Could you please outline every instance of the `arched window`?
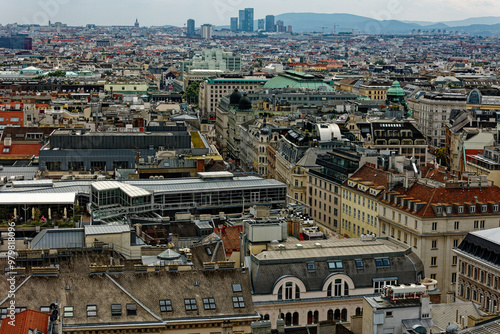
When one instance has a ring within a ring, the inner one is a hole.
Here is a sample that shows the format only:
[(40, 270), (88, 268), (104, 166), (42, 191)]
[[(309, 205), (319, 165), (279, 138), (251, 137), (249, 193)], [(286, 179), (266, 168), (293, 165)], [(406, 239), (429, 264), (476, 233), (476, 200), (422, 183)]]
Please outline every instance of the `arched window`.
[(285, 277), (287, 278), (280, 279), (275, 286), (273, 293), (277, 293), (277, 300), (287, 300), (300, 299), (301, 292), (305, 292), (305, 286), (299, 278), (293, 277)]
[(362, 309), (359, 307), (357, 307), (355, 312), (356, 316), (361, 316), (362, 314)]
[(334, 297), (349, 296), (349, 290), (354, 288), (354, 285), (351, 279), (347, 275), (341, 274), (337, 274), (329, 277), (326, 281), (326, 289), (324, 288), (328, 297)]
[(314, 311), (313, 323), (317, 324), (319, 321), (319, 313), (318, 311)]
[(289, 312), (288, 312), (285, 317), (285, 326), (291, 326), (292, 322), (292, 314)]
[(298, 312), (295, 312), (294, 311), (292, 320), (293, 326), (298, 326), (299, 324), (299, 314)]
[(264, 320), (270, 320), (270, 315), (269, 314), (265, 314), (264, 316)]
[(346, 322), (347, 320), (347, 309), (345, 308), (343, 308), (341, 312), (341, 320), (342, 322)]
[(309, 311), (307, 315), (307, 324), (312, 324), (313, 319), (313, 315), (312, 311)]
[(334, 317), (333, 310), (329, 309), (331, 310), (328, 310), (327, 315), (327, 320), (329, 321), (333, 321), (334, 319)]
[(340, 321), (340, 319), (341, 313), (339, 309), (336, 309), (334, 313), (334, 319), (336, 322)]

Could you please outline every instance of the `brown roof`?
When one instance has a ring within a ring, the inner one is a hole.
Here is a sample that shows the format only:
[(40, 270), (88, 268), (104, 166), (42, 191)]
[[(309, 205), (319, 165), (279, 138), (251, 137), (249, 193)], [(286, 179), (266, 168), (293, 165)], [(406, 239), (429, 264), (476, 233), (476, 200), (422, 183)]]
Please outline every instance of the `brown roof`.
[[(432, 204), (461, 204), (463, 205), (467, 203), (474, 204), (481, 202), (488, 202), (494, 199), (497, 204), (500, 200), (500, 188), (496, 186), (467, 188), (466, 187), (456, 188), (433, 188), (423, 184), (415, 183), (405, 194), (406, 196), (427, 204), (416, 213), (416, 214), (423, 217), (429, 217), (436, 216), (432, 208)], [(466, 207), (463, 214), (468, 214), (467, 207)], [(458, 214), (453, 207), (453, 215)]]
[(37, 329), (43, 333), (47, 333), (49, 318), (49, 314), (33, 310), (28, 309), (17, 314), (15, 318), (14, 326), (10, 325), (11, 318), (7, 318), (3, 319), (0, 329), (0, 334), (28, 334), (30, 329), (32, 330)]
[[(64, 306), (73, 306), (74, 314), (73, 318), (64, 318), (64, 326), (84, 326), (101, 324), (111, 327), (115, 324), (122, 323), (138, 324), (138, 326), (164, 326), (168, 322), (183, 322), (186, 318), (191, 321), (210, 322), (210, 317), (223, 317), (242, 318), (248, 316), (255, 316), (251, 296), (250, 278), (248, 272), (244, 272), (240, 269), (198, 270), (171, 272), (167, 271), (140, 273), (126, 270), (122, 273), (90, 274), (87, 266), (95, 260), (100, 264), (110, 264), (110, 258), (103, 255), (92, 257), (74, 255), (68, 263), (60, 261), (60, 272), (58, 276), (34, 276), (18, 277), (16, 281), (17, 285), (25, 281), (16, 293), (16, 307), (24, 307), (37, 310), (42, 306), (48, 306), (57, 300), (60, 304), (60, 314), (64, 313)], [(7, 280), (0, 280), (0, 301), (6, 297), (9, 289)], [(173, 312), (160, 312), (160, 300), (171, 300)], [(203, 298), (215, 298), (215, 310), (205, 310)], [(197, 307), (197, 311), (188, 311), (185, 307), (185, 299), (195, 299)], [(111, 316), (111, 304), (121, 304), (122, 316)], [(87, 305), (97, 305), (97, 317), (87, 317)], [(234, 309), (232, 297), (243, 297), (244, 307)], [(127, 315), (126, 304), (136, 304), (137, 315)], [(242, 292), (233, 292), (232, 283), (241, 284)], [(125, 264), (126, 269), (130, 267), (122, 260), (118, 261), (115, 257), (113, 264)], [(7, 267), (7, 262), (0, 258), (0, 267)], [(7, 307), (10, 300), (6, 300), (0, 307)]]
[[(367, 164), (365, 164), (356, 171), (349, 179), (355, 179), (359, 182), (372, 182), (374, 187), (381, 186), (385, 187), (385, 189), (389, 189), (389, 177), (390, 173), (388, 171), (384, 171)], [(344, 184), (345, 185), (349, 184), (347, 180)]]

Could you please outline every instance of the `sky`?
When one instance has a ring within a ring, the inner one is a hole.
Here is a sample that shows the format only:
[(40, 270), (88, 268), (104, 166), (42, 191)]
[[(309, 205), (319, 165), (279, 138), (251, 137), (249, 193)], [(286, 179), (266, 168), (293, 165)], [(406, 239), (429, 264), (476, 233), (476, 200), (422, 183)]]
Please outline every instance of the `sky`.
[(421, 21), (446, 21), (466, 19), (470, 17), (493, 16), (500, 16), (500, 0), (494, 0), (346, 0), (206, 0), (16, 0), (18, 1), (2, 0), (0, 15), (0, 24), (16, 23), (23, 24), (30, 23), (47, 25), (48, 21), (65, 23), (69, 25), (80, 26), (91, 23), (99, 25), (133, 25), (137, 17), (141, 26), (153, 26), (168, 25), (183, 26), (188, 18), (196, 19), (196, 26), (206, 23), (217, 25), (229, 25), (230, 17), (238, 16), (238, 10), (247, 7), (255, 8), (255, 20), (270, 14), (274, 15), (291, 12), (344, 13), (359, 15), (379, 19), (387, 19)]

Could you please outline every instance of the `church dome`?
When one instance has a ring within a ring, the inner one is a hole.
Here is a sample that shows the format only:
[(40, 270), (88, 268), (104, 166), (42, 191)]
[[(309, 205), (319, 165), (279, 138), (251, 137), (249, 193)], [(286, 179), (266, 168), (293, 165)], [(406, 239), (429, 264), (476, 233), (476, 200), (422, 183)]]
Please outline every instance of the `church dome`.
[(241, 110), (250, 110), (252, 109), (252, 105), (251, 101), (248, 97), (247, 94), (244, 94), (244, 95), (239, 101), (238, 109)]
[(399, 82), (397, 80), (395, 81), (394, 81), (392, 85), (388, 90), (387, 92), (387, 96), (399, 97), (403, 97), (405, 96), (405, 92), (404, 91), (401, 87)]
[(238, 105), (240, 100), (242, 96), (238, 89), (235, 89), (231, 95), (230, 96), (230, 105)]

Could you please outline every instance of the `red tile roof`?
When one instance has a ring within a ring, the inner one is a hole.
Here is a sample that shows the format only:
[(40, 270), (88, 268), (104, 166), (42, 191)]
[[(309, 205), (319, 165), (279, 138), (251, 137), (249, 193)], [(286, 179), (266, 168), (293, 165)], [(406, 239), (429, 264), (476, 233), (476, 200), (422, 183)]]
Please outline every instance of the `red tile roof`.
[(0, 145), (0, 157), (9, 156), (37, 156), (38, 158), (41, 144), (37, 142), (12, 142), (12, 145), (10, 147), (9, 152), (3, 152), (5, 147), (3, 141)]
[[(425, 206), (419, 210), (416, 214), (423, 217), (437, 216), (432, 208), (432, 204), (445, 204), (450, 205), (455, 204), (466, 205), (464, 212), (460, 215), (469, 214), (466, 202), (467, 203), (474, 204), (483, 202), (487, 203), (492, 201), (496, 203), (500, 202), (500, 188), (496, 186), (467, 188), (466, 187), (456, 188), (434, 188), (418, 183), (410, 187), (408, 191), (403, 194), (416, 200), (425, 203)], [(458, 215), (454, 207), (452, 215)], [(485, 213), (477, 213), (478, 216)], [(489, 209), (487, 214), (492, 212)], [(401, 204), (397, 206), (401, 208)]]
[(45, 334), (48, 330), (49, 314), (29, 309), (16, 314), (14, 326), (9, 325), (10, 320), (12, 319), (8, 318), (3, 319), (2, 324), (0, 328), (0, 334), (28, 334), (29, 329), (36, 329), (40, 331)]

